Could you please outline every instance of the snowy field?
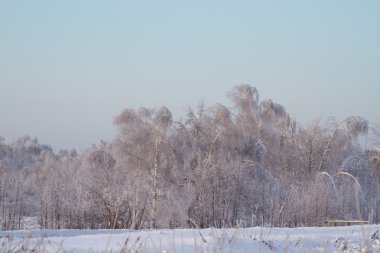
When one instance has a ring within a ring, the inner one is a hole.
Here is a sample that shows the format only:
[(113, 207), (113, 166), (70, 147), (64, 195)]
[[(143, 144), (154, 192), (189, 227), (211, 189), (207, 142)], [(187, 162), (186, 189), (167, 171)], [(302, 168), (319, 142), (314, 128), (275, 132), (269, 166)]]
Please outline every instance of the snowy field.
[(165, 253), (174, 252), (178, 253), (225, 252), (237, 253), (242, 252), (380, 252), (380, 245), (376, 231), (380, 230), (380, 225), (371, 225), (367, 226), (336, 227), (328, 228), (307, 228), (266, 228), (212, 229), (195, 230), (189, 229), (132, 231), (128, 230), (42, 230), (20, 231), (0, 231), (0, 252), (102, 252), (144, 252)]

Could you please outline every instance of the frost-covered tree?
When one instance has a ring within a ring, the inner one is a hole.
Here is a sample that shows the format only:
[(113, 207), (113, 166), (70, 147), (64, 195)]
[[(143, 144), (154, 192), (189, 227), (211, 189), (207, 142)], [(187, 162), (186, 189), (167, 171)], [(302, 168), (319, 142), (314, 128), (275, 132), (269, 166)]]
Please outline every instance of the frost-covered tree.
[[(189, 108), (183, 119), (179, 121), (173, 120), (171, 112), (165, 106), (155, 109), (141, 108), (124, 110), (113, 120), (118, 132), (114, 139), (94, 145), (83, 152), (64, 150), (56, 152), (48, 145), (40, 144), (37, 139), (26, 136), (8, 144), (0, 137), (0, 229), (21, 229), (27, 216), (37, 217), (41, 228), (129, 228), (136, 229), (149, 228), (254, 226), (259, 225), (282, 226), (317, 225), (327, 219), (365, 219), (369, 217), (375, 221), (380, 220), (380, 175), (379, 126), (371, 126), (366, 120), (360, 117), (350, 117), (340, 122), (330, 118), (327, 122), (318, 120), (306, 127), (301, 126), (284, 107), (269, 99), (260, 101), (257, 88), (241, 83), (227, 93), (232, 102), (231, 107), (220, 104), (208, 106), (202, 102), (195, 108)], [(367, 134), (369, 129), (371, 147), (363, 150), (362, 143), (358, 141), (362, 134)]]

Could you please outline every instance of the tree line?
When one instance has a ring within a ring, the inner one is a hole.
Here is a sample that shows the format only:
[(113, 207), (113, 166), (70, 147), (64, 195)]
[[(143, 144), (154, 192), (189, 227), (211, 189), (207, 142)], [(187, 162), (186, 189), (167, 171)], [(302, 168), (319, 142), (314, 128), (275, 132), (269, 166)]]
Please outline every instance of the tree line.
[[(349, 117), (339, 122), (335, 119), (317, 120), (305, 128), (300, 124), (280, 105), (270, 100), (260, 101), (258, 89), (241, 83), (227, 93), (232, 103), (231, 107), (218, 104), (208, 107), (201, 102), (197, 108), (189, 108), (183, 120), (175, 121), (167, 108), (150, 109), (142, 107), (138, 109), (126, 109), (113, 119), (118, 131), (114, 139), (95, 145), (80, 153), (73, 150), (61, 150), (56, 152), (48, 145), (40, 144), (36, 138), (22, 137), (9, 145), (0, 137), (0, 228), (4, 230), (21, 229), (27, 217), (37, 217), (40, 227), (48, 229), (77, 228), (82, 229), (115, 228), (162, 228), (259, 226), (315, 226), (328, 219), (369, 219), (376, 222), (380, 220), (380, 140), (379, 127), (358, 116)], [(362, 136), (372, 141), (373, 146), (365, 147)]]

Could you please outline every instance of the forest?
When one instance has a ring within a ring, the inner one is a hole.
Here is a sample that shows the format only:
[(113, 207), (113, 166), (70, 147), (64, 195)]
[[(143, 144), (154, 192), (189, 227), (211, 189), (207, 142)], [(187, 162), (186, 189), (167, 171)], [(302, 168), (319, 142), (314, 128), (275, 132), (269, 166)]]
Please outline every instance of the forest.
[(25, 218), (35, 217), (41, 228), (52, 229), (74, 228), (78, 229), (121, 228), (141, 229), (152, 228), (219, 228), (265, 226), (285, 227), (308, 226), (317, 226), (329, 219), (340, 219), (380, 221), (380, 126), (370, 122), (359, 116), (352, 116), (339, 121), (333, 118), (311, 122), (308, 126), (303, 126), (281, 105), (269, 100), (260, 100), (259, 92), (256, 88), (246, 84), (235, 85), (227, 94), (232, 106), (219, 104), (208, 106), (201, 102), (196, 108), (189, 108), (181, 121), (175, 121), (167, 107), (152, 109), (143, 107), (135, 109), (127, 108), (113, 119), (118, 133), (113, 139), (101, 142), (81, 152), (74, 150), (64, 150), (54, 151), (51, 146), (39, 143), (38, 139), (25, 136), (7, 144), (0, 136), (0, 230), (23, 229)]

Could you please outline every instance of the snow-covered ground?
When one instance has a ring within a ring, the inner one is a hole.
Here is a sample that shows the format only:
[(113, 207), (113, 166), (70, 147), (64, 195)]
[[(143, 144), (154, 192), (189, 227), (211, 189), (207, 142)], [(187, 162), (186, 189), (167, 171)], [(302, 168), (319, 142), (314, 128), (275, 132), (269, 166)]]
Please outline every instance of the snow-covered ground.
[(327, 228), (321, 227), (287, 228), (260, 228), (262, 227), (231, 229), (208, 229), (198, 230), (194, 229), (154, 230), (131, 231), (127, 230), (41, 230), (19, 231), (0, 231), (0, 252), (14, 252), (21, 248), (28, 249), (36, 248), (34, 252), (126, 252), (183, 253), (211, 252), (216, 253), (223, 252), (228, 253), (251, 252), (255, 253), (264, 252), (380, 252), (380, 242), (376, 233), (380, 229), (380, 225), (370, 225), (366, 226), (336, 227)]

